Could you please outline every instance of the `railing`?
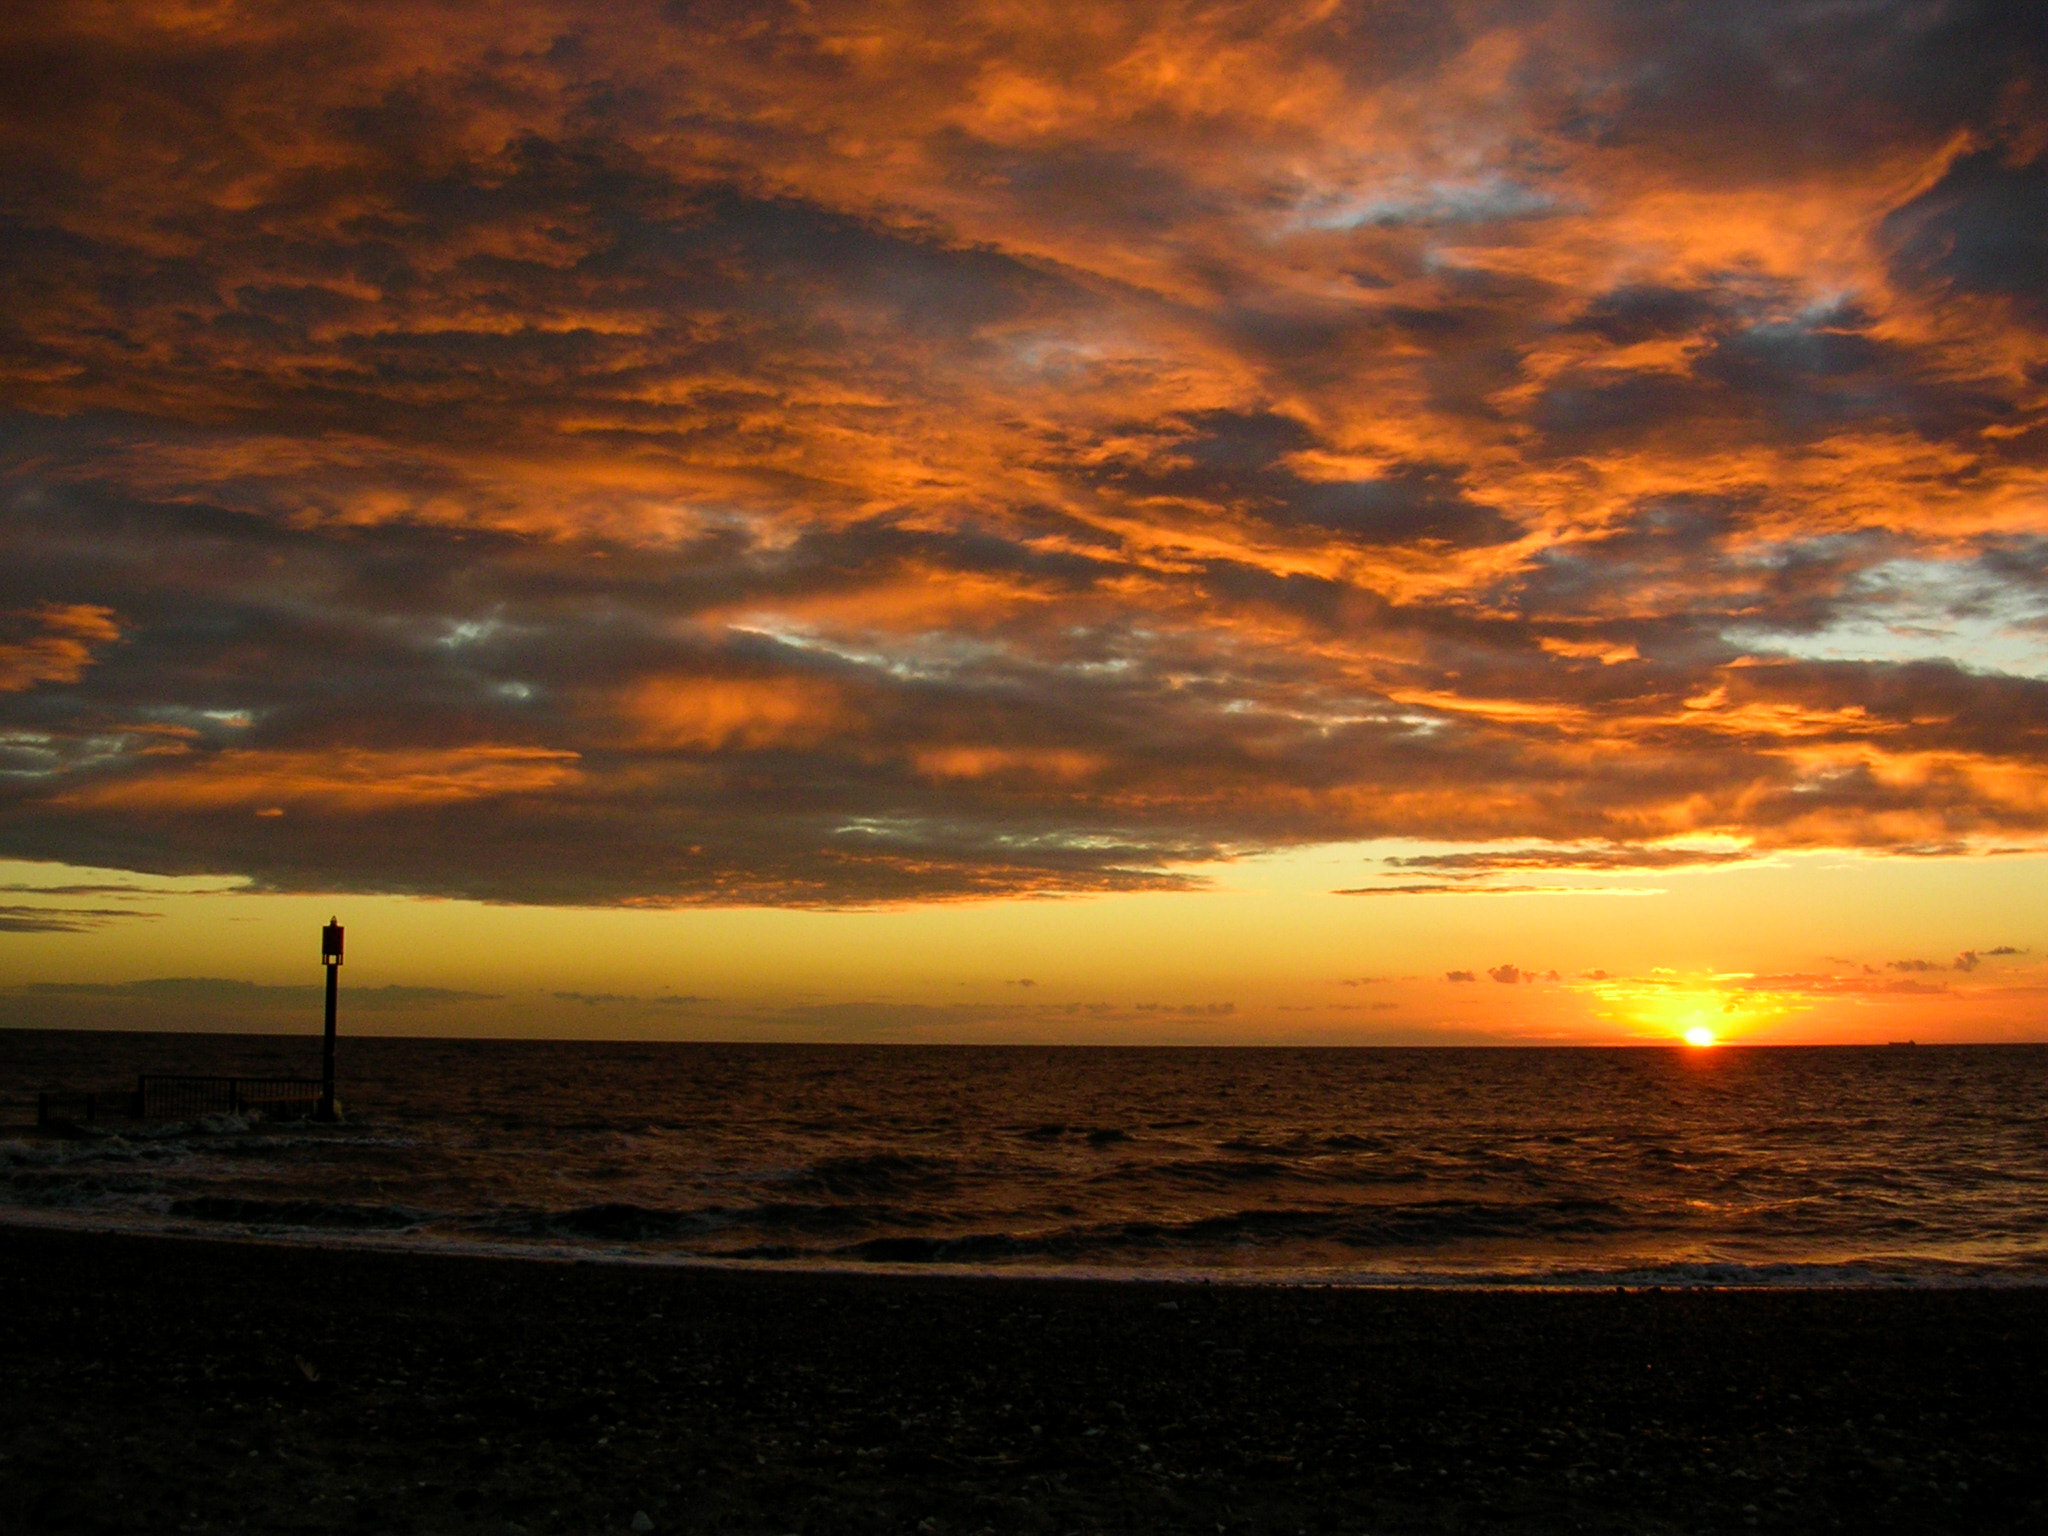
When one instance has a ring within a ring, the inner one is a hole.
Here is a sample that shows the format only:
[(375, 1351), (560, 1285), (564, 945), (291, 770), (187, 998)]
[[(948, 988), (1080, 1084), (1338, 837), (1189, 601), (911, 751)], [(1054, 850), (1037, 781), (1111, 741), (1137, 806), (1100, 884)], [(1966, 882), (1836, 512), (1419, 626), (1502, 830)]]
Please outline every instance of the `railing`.
[(140, 1118), (171, 1118), (210, 1113), (236, 1114), (254, 1110), (280, 1117), (314, 1113), (321, 1098), (322, 1082), (317, 1079), (289, 1077), (228, 1077), (139, 1074), (134, 1109)]
[(171, 1119), (208, 1114), (260, 1113), (272, 1118), (295, 1118), (317, 1114), (324, 1085), (319, 1079), (293, 1077), (138, 1074), (135, 1091), (87, 1092), (57, 1090), (38, 1093), (37, 1125), (46, 1128), (95, 1122), (104, 1117)]

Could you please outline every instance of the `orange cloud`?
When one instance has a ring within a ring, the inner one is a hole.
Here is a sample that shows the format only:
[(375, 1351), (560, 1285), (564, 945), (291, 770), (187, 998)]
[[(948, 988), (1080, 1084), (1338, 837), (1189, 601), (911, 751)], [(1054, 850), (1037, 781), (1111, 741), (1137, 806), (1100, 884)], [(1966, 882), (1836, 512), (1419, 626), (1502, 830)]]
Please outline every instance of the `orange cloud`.
[(10, 633), (0, 640), (0, 693), (24, 691), (46, 683), (75, 683), (95, 659), (97, 650), (118, 640), (121, 632), (112, 610), (97, 605), (48, 603), (0, 616)]
[[(1837, 14), (1716, 8), (1643, 14), (1596, 0), (1517, 8), (1095, 6), (1084, 16), (1003, 5), (576, 5), (177, 9), (117, 1), (11, 17), (19, 69), (0, 101), (11, 178), (0, 587), (0, 851), (158, 858), (290, 879), (582, 900), (859, 900), (1157, 887), (1180, 865), (1327, 839), (1396, 835), (1522, 846), (1521, 863), (1430, 867), (1432, 891), (1509, 868), (1674, 868), (1575, 857), (1705, 834), (1743, 851), (1831, 845), (1908, 852), (2047, 839), (2048, 305), (2041, 297), (2042, 61), (2009, 27), (1882, 6)], [(392, 838), (297, 842), (209, 810), (310, 808), (323, 800), (392, 817)], [(517, 825), (407, 840), (404, 816), (519, 796)]]
[(919, 772), (935, 780), (1022, 778), (1071, 784), (1091, 778), (1107, 767), (1105, 758), (1095, 754), (1055, 749), (1018, 749), (994, 747), (953, 746), (919, 750), (915, 761)]
[(838, 690), (825, 683), (799, 678), (657, 677), (639, 683), (624, 695), (620, 708), (630, 727), (630, 743), (638, 749), (694, 752), (747, 751), (810, 746), (853, 724), (855, 718)]
[(69, 810), (213, 811), (252, 806), (260, 815), (281, 808), (318, 814), (353, 815), (547, 792), (578, 780), (575, 753), (538, 748), (485, 746), (450, 750), (226, 751), (172, 769), (78, 788), (53, 798), (52, 805)]

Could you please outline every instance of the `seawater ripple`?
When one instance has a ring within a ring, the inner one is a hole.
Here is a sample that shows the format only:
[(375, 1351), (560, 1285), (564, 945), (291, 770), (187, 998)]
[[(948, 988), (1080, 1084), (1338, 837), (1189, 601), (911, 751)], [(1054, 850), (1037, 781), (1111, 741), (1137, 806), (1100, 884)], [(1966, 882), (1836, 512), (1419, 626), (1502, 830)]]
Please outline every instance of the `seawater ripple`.
[(1903, 1280), (2048, 1276), (2048, 1047), (1388, 1050), (769, 1046), (363, 1039), (344, 1042), (345, 1126), (330, 1128), (216, 1116), (181, 1124), (108, 1122), (68, 1141), (26, 1130), (38, 1089), (111, 1087), (133, 1071), (277, 1073), (310, 1069), (312, 1040), (5, 1031), (1, 1033), (0, 1213), (238, 1233), (314, 1233), (744, 1262), (923, 1265), (1344, 1279), (1847, 1275)]

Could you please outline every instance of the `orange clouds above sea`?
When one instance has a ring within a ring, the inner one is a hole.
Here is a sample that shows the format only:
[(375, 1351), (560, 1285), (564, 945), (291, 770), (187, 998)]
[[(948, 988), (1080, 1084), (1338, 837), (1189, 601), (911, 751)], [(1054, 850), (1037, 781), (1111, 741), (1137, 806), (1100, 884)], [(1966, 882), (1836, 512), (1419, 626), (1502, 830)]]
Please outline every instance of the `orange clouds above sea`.
[[(251, 879), (267, 890), (393, 892), (537, 905), (857, 907), (1200, 888), (1232, 861), (1366, 839), (1432, 846), (1330, 884), (1405, 899), (1618, 872), (1733, 866), (1796, 849), (1964, 859), (2048, 842), (2048, 60), (2030, 7), (1531, 4), (942, 5), (128, 5), (20, 5), (0, 25), (5, 122), (0, 852), (19, 859)], [(1748, 1010), (1793, 993), (1713, 983)]]

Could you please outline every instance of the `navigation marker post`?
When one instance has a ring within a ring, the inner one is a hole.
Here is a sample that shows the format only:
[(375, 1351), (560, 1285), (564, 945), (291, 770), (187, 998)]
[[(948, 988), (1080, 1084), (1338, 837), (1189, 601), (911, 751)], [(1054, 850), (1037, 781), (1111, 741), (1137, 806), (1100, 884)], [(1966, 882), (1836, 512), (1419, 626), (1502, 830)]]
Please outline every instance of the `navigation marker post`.
[(335, 1119), (335, 1060), (338, 972), (343, 956), (343, 929), (337, 919), (332, 918), (322, 931), (322, 957), (326, 972), (322, 1086), (317, 1119), (332, 1123)]

